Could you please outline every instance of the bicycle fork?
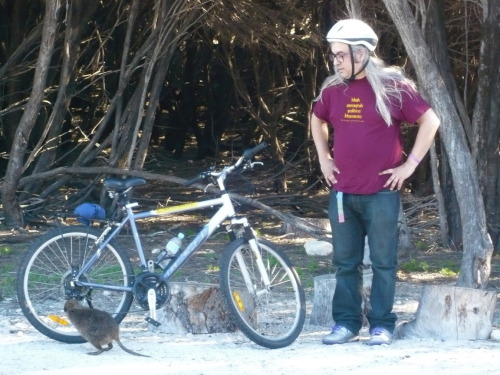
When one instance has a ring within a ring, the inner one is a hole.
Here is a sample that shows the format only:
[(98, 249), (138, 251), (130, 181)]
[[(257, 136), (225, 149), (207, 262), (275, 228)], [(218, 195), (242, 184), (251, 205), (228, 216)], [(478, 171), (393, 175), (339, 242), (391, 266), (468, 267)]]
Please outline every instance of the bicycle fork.
[(254, 258), (265, 288), (258, 290), (256, 285), (253, 285), (252, 280), (243, 256), (240, 251), (236, 253), (236, 258), (240, 268), (246, 286), (249, 293), (257, 296), (269, 292), (271, 288), (271, 282), (261, 255), (256, 237), (251, 228), (246, 217), (240, 219), (234, 220), (233, 223), (242, 224), (245, 231), (245, 237), (248, 241)]

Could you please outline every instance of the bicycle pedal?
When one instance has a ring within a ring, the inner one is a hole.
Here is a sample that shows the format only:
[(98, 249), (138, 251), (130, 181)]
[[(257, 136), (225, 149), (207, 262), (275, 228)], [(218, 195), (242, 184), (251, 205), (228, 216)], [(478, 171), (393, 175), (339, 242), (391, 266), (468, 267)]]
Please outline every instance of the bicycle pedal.
[(148, 323), (154, 325), (152, 326), (158, 327), (162, 324), (161, 323), (155, 320), (150, 317), (148, 317), (144, 319), (148, 322)]

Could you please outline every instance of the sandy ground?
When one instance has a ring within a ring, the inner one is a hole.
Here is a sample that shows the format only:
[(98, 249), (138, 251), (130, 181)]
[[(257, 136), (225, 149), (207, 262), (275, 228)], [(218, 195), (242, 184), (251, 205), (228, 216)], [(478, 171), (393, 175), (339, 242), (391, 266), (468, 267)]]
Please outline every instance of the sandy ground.
[[(94, 350), (89, 343), (72, 345), (50, 340), (30, 326), (20, 311), (14, 299), (0, 302), (0, 375), (28, 374), (32, 375), (123, 374), (176, 374), (187, 375), (256, 374), (274, 375), (287, 374), (402, 374), (407, 375), (444, 374), (462, 375), (469, 374), (500, 374), (500, 342), (492, 340), (468, 341), (449, 341), (414, 339), (395, 340), (392, 345), (370, 347), (360, 342), (331, 346), (321, 345), (321, 337), (328, 332), (329, 328), (306, 325), (298, 339), (289, 347), (272, 350), (263, 348), (253, 343), (240, 333), (194, 335), (190, 334), (165, 335), (152, 332), (145, 327), (139, 315), (128, 318), (132, 321), (122, 326), (122, 341), (128, 348), (151, 356), (151, 358), (135, 357), (124, 352), (117, 346), (112, 350), (95, 357), (85, 354)], [(418, 292), (397, 298), (395, 309), (401, 317), (411, 317), (418, 305)]]

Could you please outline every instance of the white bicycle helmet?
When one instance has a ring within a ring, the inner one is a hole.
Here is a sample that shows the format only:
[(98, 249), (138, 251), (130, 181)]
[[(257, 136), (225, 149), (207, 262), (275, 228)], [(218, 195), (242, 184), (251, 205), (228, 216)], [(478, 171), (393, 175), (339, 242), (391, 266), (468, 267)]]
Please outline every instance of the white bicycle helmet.
[(363, 21), (355, 19), (346, 19), (338, 22), (331, 28), (327, 34), (326, 38), (329, 43), (336, 42), (340, 42), (352, 45), (363, 45), (371, 52), (373, 52), (377, 46), (378, 38), (372, 28)]

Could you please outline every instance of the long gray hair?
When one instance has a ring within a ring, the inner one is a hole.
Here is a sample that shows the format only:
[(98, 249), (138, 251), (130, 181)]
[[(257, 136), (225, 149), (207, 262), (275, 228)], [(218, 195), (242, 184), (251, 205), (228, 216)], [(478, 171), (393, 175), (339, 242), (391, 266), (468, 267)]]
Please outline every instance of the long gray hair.
[[(393, 66), (388, 66), (379, 58), (370, 54), (366, 47), (358, 45), (352, 45), (353, 55), (364, 50), (364, 55), (369, 61), (365, 68), (366, 77), (372, 88), (376, 97), (376, 107), (377, 111), (382, 117), (389, 127), (392, 123), (390, 109), (390, 103), (395, 100), (398, 104), (402, 102), (402, 92), (400, 87), (398, 87), (397, 82), (404, 82), (415, 89), (415, 83), (405, 76), (401, 68)], [(343, 85), (349, 85), (339, 73), (335, 73), (325, 79), (322, 85), (318, 97), (313, 100), (316, 101), (321, 100), (322, 94), (325, 89), (332, 86)]]

